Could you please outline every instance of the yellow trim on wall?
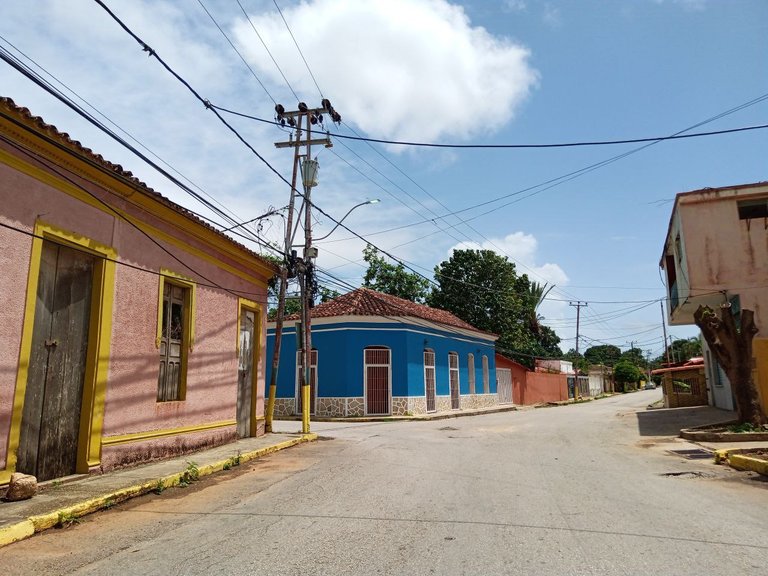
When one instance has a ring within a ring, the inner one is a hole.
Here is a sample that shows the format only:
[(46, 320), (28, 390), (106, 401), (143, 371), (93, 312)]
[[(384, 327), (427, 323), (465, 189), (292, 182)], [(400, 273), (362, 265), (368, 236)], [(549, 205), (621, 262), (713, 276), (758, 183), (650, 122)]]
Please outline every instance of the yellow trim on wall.
[(187, 344), (182, 348), (181, 369), (179, 388), (179, 396), (178, 401), (186, 400), (186, 391), (189, 353), (193, 350), (195, 335), (196, 297), (196, 283), (189, 278), (165, 268), (161, 268), (159, 278), (159, 285), (157, 319), (156, 348), (160, 347), (162, 334), (163, 316), (163, 301), (164, 287), (166, 283), (174, 284), (188, 289), (184, 310), (184, 330), (183, 341)]
[(165, 268), (161, 268), (159, 278), (158, 304), (157, 315), (157, 325), (155, 345), (158, 349), (161, 343), (163, 318), (162, 319), (164, 286), (167, 278), (170, 278), (172, 283), (189, 289), (189, 300), (188, 307), (189, 317), (186, 324), (188, 349), (191, 351), (194, 345), (195, 331), (196, 301), (196, 283), (190, 278)]
[(165, 429), (134, 433), (105, 437), (102, 440), (102, 445), (109, 446), (150, 440), (170, 436), (203, 431), (220, 428), (228, 427), (236, 425), (236, 420), (225, 420), (206, 424), (169, 429)]
[[(161, 202), (143, 193), (136, 194), (136, 190), (116, 180), (110, 186), (127, 202), (131, 202), (134, 206), (161, 219), (167, 223), (196, 237), (202, 242), (207, 243), (220, 252), (248, 269), (255, 269), (264, 276), (259, 277), (224, 262), (202, 249), (191, 246), (185, 241), (145, 222), (138, 217), (113, 206), (109, 208), (86, 192), (46, 170), (30, 164), (3, 150), (0, 150), (0, 162), (55, 188), (86, 204), (112, 216), (119, 214), (121, 218), (126, 218), (154, 237), (159, 238), (189, 253), (250, 282), (266, 286), (266, 279), (270, 278), (276, 273), (255, 257), (248, 255), (244, 249), (240, 251), (217, 233), (188, 218)], [(96, 169), (85, 170), (99, 186), (107, 186)]]
[(264, 416), (258, 417), (256, 409), (258, 396), (258, 382), (259, 366), (262, 359), (261, 352), (262, 327), (263, 323), (263, 307), (254, 301), (242, 298), (238, 298), (238, 304), (237, 327), (237, 350), (239, 356), (239, 334), (241, 323), (241, 316), (243, 309), (250, 310), (255, 313), (253, 350), (254, 352), (252, 362), (252, 377), (251, 388), (252, 386), (250, 413), (250, 427), (249, 436), (253, 437), (257, 435), (258, 423), (260, 419), (263, 420)]
[(60, 244), (64, 244), (100, 257), (94, 270), (91, 315), (89, 327), (88, 348), (82, 398), (76, 469), (77, 473), (86, 473), (100, 462), (101, 434), (103, 428), (104, 406), (110, 354), (114, 296), (114, 283), (116, 251), (89, 238), (37, 220), (32, 241), (24, 317), (9, 439), (5, 471), (0, 472), (0, 483), (7, 482), (15, 470), (27, 383), (37, 299), (38, 282), (44, 238)]

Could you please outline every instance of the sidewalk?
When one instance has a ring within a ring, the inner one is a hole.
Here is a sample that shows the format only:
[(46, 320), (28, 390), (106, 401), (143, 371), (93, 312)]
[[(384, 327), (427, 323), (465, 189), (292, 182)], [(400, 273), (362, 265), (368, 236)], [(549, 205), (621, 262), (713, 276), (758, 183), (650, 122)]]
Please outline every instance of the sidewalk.
[(183, 483), (185, 474), (195, 473), (189, 463), (194, 462), (198, 476), (204, 476), (301, 443), (316, 440), (317, 434), (273, 434), (254, 438), (247, 438), (218, 447), (170, 459), (118, 470), (101, 475), (78, 475), (55, 481), (45, 482), (38, 486), (38, 494), (31, 499), (17, 502), (0, 501), (0, 547), (31, 536), (61, 523), (111, 506), (122, 501), (156, 490), (160, 490)]
[[(425, 421), (438, 420), (503, 412), (517, 411), (521, 410), (532, 409), (539, 406), (522, 406), (509, 404), (482, 408), (450, 410), (416, 415), (399, 415), (328, 417), (311, 415), (311, 422), (338, 422), (357, 423), (380, 422), (403, 421)], [(275, 417), (275, 420), (290, 421), (301, 421), (301, 415), (294, 416), (285, 416)]]

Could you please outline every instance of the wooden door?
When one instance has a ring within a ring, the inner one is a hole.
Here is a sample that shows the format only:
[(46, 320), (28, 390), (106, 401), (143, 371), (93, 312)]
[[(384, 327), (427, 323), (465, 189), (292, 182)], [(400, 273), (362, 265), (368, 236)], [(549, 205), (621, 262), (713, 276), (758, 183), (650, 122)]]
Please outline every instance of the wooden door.
[(255, 325), (255, 312), (242, 308), (240, 318), (239, 351), (237, 406), (237, 430), (239, 438), (251, 436), (251, 412), (253, 396), (253, 369)]
[(460, 409), (460, 392), (459, 377), (458, 354), (451, 352), (453, 353), (449, 353), (449, 383), (450, 387), (451, 409)]
[(429, 350), (424, 350), (425, 385), (426, 407), (427, 412), (434, 412), (436, 409), (436, 392), (435, 388), (436, 384), (435, 379), (435, 355), (433, 351)]
[(499, 403), (512, 403), (512, 378), (511, 369), (506, 369), (496, 368), (497, 380), (497, 391)]
[(390, 350), (385, 348), (367, 348), (364, 350), (366, 411), (367, 415), (382, 415), (390, 413)]
[(35, 475), (40, 481), (72, 474), (76, 471), (82, 397), (88, 350), (88, 339), (95, 256), (44, 240), (40, 265), (29, 369), (24, 403), (16, 470)]

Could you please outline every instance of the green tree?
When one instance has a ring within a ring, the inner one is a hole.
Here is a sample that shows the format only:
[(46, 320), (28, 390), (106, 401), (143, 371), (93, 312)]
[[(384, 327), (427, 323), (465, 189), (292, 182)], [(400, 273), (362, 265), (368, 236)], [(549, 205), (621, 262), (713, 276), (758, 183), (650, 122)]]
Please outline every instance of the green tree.
[(643, 353), (643, 350), (638, 348), (629, 348), (631, 349), (626, 351), (621, 354), (621, 360), (625, 360), (630, 362), (639, 368), (647, 368), (648, 362), (646, 358)]
[(625, 392), (636, 387), (637, 384), (643, 376), (643, 372), (634, 364), (630, 360), (622, 359), (613, 367), (613, 371), (615, 382), (620, 385)]
[(425, 303), (429, 292), (429, 281), (417, 274), (408, 272), (401, 263), (395, 265), (388, 262), (378, 254), (378, 250), (368, 244), (363, 253), (364, 259), (369, 265), (364, 276), (363, 286), (377, 291), (420, 303)]
[(449, 259), (439, 264), (435, 269), (435, 278), (439, 286), (434, 289), (428, 299), (429, 305), (449, 311), (479, 329), (499, 335), (496, 348), (499, 352), (531, 367), (535, 356), (560, 356), (559, 337), (549, 328), (542, 326), (535, 333), (532, 329), (531, 317), (542, 297), (536, 298), (527, 275), (518, 276), (514, 264), (491, 250), (455, 250)]
[(700, 337), (693, 337), (685, 339), (679, 339), (673, 340), (672, 344), (666, 347), (664, 353), (655, 359), (654, 363), (667, 363), (667, 353), (669, 353), (669, 358), (672, 363), (685, 362), (695, 357), (703, 355)]
[(586, 349), (584, 353), (584, 357), (587, 362), (592, 365), (597, 364), (603, 364), (607, 366), (613, 366), (618, 362), (621, 357), (621, 351), (619, 347), (607, 344), (609, 345), (602, 345), (592, 346)]

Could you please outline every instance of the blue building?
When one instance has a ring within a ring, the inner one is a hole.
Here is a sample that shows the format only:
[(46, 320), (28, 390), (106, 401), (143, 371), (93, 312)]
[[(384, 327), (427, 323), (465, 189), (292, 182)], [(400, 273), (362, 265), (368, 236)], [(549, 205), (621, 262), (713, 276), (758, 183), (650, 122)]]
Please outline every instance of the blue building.
[[(477, 329), (448, 312), (364, 288), (360, 288), (312, 309), (312, 328), (311, 413), (320, 416), (404, 415), (498, 405), (495, 360), (495, 335)], [(301, 412), (299, 394), (299, 373), (301, 358), (297, 348), (296, 319), (291, 317), (284, 323), (274, 416), (291, 416)], [(273, 355), (275, 324), (267, 324), (267, 358)], [(272, 365), (268, 363), (266, 378), (270, 382)]]

